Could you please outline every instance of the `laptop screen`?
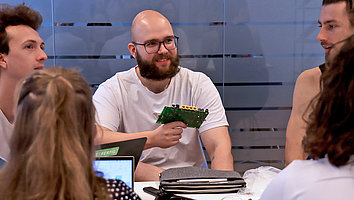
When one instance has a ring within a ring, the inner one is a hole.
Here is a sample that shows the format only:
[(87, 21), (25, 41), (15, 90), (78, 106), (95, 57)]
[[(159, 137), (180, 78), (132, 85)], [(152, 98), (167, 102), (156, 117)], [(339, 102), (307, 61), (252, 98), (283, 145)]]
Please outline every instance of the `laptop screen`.
[(123, 181), (125, 183), (131, 188), (133, 188), (134, 178), (134, 157), (132, 156), (114, 156), (110, 157), (105, 157), (97, 158), (94, 162), (94, 169), (97, 171), (102, 172), (105, 179), (119, 179)]

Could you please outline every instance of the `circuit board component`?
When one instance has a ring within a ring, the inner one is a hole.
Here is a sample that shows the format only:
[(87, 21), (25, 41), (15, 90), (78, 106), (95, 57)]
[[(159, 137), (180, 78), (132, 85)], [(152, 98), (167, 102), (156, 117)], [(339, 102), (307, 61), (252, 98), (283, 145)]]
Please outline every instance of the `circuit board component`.
[(156, 123), (165, 124), (170, 122), (179, 121), (184, 122), (187, 126), (188, 127), (195, 128), (199, 128), (207, 116), (209, 114), (208, 109), (198, 109), (197, 107), (193, 106), (181, 105), (180, 107), (177, 103), (171, 106), (172, 107), (165, 106), (163, 110), (159, 116), (157, 121), (156, 122)]

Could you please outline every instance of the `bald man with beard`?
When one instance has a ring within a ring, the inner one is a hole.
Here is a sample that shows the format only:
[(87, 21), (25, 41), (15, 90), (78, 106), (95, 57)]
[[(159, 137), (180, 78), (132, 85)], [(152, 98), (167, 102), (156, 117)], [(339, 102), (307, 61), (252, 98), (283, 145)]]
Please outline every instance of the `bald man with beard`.
[[(233, 158), (231, 152), (231, 143), (228, 128), (228, 124), (220, 96), (212, 81), (204, 73), (194, 72), (186, 68), (179, 66), (179, 58), (177, 53), (178, 39), (174, 34), (171, 24), (162, 14), (152, 10), (141, 11), (134, 19), (131, 28), (131, 41), (128, 45), (131, 54), (137, 61), (137, 66), (133, 67), (129, 71), (119, 72), (101, 84), (94, 95), (94, 101), (97, 111), (97, 121), (103, 131), (97, 135), (97, 143), (106, 143), (144, 137), (148, 139), (135, 173), (137, 181), (158, 180), (159, 173), (169, 168), (193, 166), (201, 167), (205, 161), (198, 137), (200, 137), (211, 159), (211, 168), (219, 170), (233, 170)], [(189, 128), (183, 123), (178, 121), (161, 125), (156, 124), (157, 116), (163, 110), (164, 106), (171, 106), (172, 104), (187, 105), (208, 109), (210, 113), (199, 129)]]

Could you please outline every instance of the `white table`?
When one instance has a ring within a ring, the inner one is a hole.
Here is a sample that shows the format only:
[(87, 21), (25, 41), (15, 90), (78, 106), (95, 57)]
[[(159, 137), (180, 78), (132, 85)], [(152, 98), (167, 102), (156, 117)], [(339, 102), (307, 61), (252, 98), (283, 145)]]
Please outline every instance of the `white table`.
[[(258, 200), (258, 198), (255, 198), (249, 195), (246, 195), (234, 193), (227, 193), (225, 194), (187, 194), (189, 195), (182, 194), (184, 195), (179, 194), (179, 196), (183, 196), (191, 198), (198, 200), (222, 200), (220, 199), (227, 200)], [(153, 200), (156, 198), (155, 197), (143, 191), (143, 188), (149, 186), (157, 188), (159, 188), (159, 182), (134, 182), (134, 191), (139, 195), (142, 200)]]

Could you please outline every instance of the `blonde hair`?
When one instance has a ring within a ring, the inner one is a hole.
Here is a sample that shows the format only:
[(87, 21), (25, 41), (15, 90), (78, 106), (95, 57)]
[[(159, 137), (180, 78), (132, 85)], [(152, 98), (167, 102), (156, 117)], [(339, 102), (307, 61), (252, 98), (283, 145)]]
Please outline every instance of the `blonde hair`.
[(92, 94), (88, 85), (82, 76), (77, 71), (55, 67), (50, 67), (35, 73), (25, 80), (22, 86), (18, 100), (18, 105), (13, 134), (10, 145), (11, 152), (9, 161), (0, 173), (0, 196), (4, 199), (16, 200), (49, 199), (63, 200), (110, 199), (102, 177), (98, 177), (93, 168), (94, 150), (94, 136), (95, 132), (94, 125), (95, 110), (92, 101)]

